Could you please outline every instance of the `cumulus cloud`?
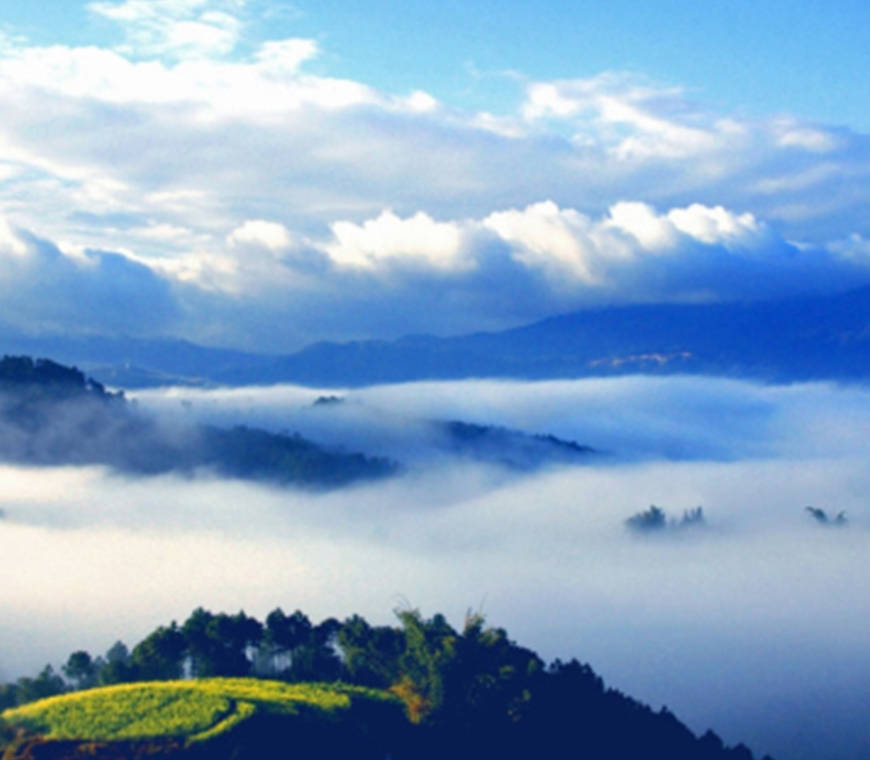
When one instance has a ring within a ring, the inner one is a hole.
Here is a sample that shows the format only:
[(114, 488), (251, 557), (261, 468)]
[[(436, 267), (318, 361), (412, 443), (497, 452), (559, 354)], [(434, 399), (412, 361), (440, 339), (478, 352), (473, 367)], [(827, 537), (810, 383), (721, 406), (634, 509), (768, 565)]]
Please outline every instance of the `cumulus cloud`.
[(168, 282), (157, 276), (147, 267), (117, 253), (70, 248), (66, 253), (52, 243), (1, 221), (0, 226), (0, 281), (4, 294), (0, 312), (2, 321), (28, 331), (44, 329), (82, 332), (98, 330), (110, 322), (120, 331), (152, 334), (164, 331), (177, 315), (177, 307)]
[(595, 272), (596, 258), (608, 255), (618, 255), (620, 250), (602, 250), (602, 246), (596, 245), (596, 236), (589, 219), (573, 209), (560, 210), (552, 200), (531, 205), (524, 210), (512, 210), (493, 213), (484, 220), (483, 224), (512, 246), (514, 258), (530, 268), (541, 268), (557, 283), (567, 274), (571, 279), (593, 286), (601, 283), (601, 276)]
[(422, 92), (388, 93), (356, 81), (309, 70), (321, 47), (313, 39), (242, 40), (250, 11), (244, 3), (189, 0), (92, 2), (91, 13), (117, 24), (124, 40), (114, 47), (37, 45), (10, 36), (0, 50), (0, 92), (9, 108), (0, 130), (0, 213), (64, 250), (117, 251), (169, 282), (184, 319), (173, 330), (185, 337), (283, 350), (320, 338), (393, 336), (399, 314), (408, 330), (444, 333), (503, 327), (591, 304), (636, 301), (761, 297), (805, 290), (832, 290), (866, 282), (865, 258), (843, 254), (840, 241), (868, 237), (870, 142), (862, 135), (790, 118), (751, 119), (718, 112), (680, 88), (613, 71), (585, 79), (511, 80), (524, 89), (525, 103), (513, 113), (465, 113)]
[[(769, 298), (808, 292), (833, 292), (865, 284), (870, 276), (870, 261), (857, 234), (822, 247), (788, 242), (752, 213), (696, 203), (663, 211), (641, 201), (618, 201), (597, 217), (549, 200), (493, 212), (482, 218), (434, 219), (422, 210), (404, 217), (389, 209), (362, 221), (334, 220), (327, 233), (306, 235), (277, 220), (250, 218), (222, 233), (199, 233), (190, 225), (159, 223), (135, 217), (106, 222), (105, 232), (127, 235), (136, 248), (101, 254), (69, 241), (56, 245), (42, 240), (40, 250), (54, 251), (46, 260), (73, 272), (88, 272), (116, 270), (117, 288), (137, 274), (162, 306), (154, 311), (150, 333), (165, 326), (194, 340), (288, 350), (320, 338), (395, 337), (412, 332), (462, 333), (482, 329), (497, 329), (599, 304)], [(38, 238), (7, 226), (0, 228), (0, 242), (15, 265), (8, 270), (33, 289), (26, 313), (33, 326), (58, 325), (57, 303), (68, 302), (34, 280), (42, 270), (34, 264), (25, 240)], [(95, 308), (82, 306), (89, 327), (99, 327)], [(173, 324), (156, 318), (173, 313), (181, 320)], [(114, 325), (132, 324), (130, 315)]]
[[(821, 250), (805, 249), (804, 253), (776, 236), (751, 213), (738, 214), (720, 206), (708, 207), (698, 203), (661, 214), (648, 204), (624, 200), (613, 205), (602, 219), (592, 219), (574, 209), (562, 209), (550, 200), (518, 209), (493, 213), (481, 222), (508, 246), (514, 259), (532, 270), (541, 270), (559, 291), (573, 293), (575, 305), (597, 300), (663, 300), (696, 298), (723, 299), (772, 295), (770, 282), (765, 280), (775, 272), (778, 279), (774, 288), (780, 292), (810, 290), (819, 284), (818, 276), (833, 277), (845, 286), (849, 264), (842, 264), (844, 279), (838, 279), (837, 264)], [(755, 272), (761, 280), (754, 286), (748, 282), (737, 288), (740, 275)], [(853, 269), (854, 282), (862, 282), (868, 272)]]
[(365, 221), (361, 226), (347, 221), (334, 222), (331, 229), (336, 242), (327, 245), (326, 250), (331, 259), (340, 266), (365, 268), (371, 269), (382, 263), (419, 262), (435, 270), (447, 270), (470, 267), (472, 262), (463, 256), (463, 240), (460, 226), (454, 223), (437, 222), (423, 212), (402, 220), (389, 210), (385, 210), (375, 219)]
[(249, 220), (232, 231), (227, 237), (227, 241), (231, 247), (248, 245), (262, 247), (274, 252), (290, 247), (292, 238), (288, 230), (280, 223), (263, 220)]

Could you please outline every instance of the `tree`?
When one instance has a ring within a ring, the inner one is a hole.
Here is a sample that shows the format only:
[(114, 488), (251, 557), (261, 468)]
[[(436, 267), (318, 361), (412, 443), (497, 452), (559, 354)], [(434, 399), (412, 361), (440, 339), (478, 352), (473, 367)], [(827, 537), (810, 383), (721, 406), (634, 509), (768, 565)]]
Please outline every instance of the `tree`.
[(122, 641), (117, 641), (107, 651), (101, 666), (98, 671), (97, 677), (100, 684), (106, 685), (126, 682), (132, 680), (134, 674), (129, 651)]
[(312, 627), (306, 639), (292, 651), (290, 667), (284, 672), (283, 677), (293, 681), (301, 681), (314, 680), (329, 681), (338, 679), (342, 673), (342, 663), (336, 648), (337, 634), (341, 627), (340, 622), (334, 618), (329, 618)]
[(652, 505), (646, 510), (636, 514), (626, 520), (626, 526), (632, 530), (645, 532), (662, 530), (667, 527), (667, 519), (664, 511), (659, 507)]
[(17, 695), (17, 685), (10, 683), (5, 684), (0, 684), (0, 712), (10, 707), (12, 707), (18, 704)]
[(355, 683), (370, 686), (384, 688), (395, 685), (400, 679), (399, 659), (404, 649), (404, 636), (401, 630), (387, 626), (371, 627), (360, 615), (354, 615), (343, 623), (337, 634), (337, 643), (342, 652), (345, 669), (349, 678)]
[(427, 620), (416, 610), (400, 610), (396, 613), (402, 625), (405, 641), (405, 649), (400, 659), (400, 666), (403, 672), (417, 688), (425, 701), (427, 717), (439, 717), (446, 703), (450, 671), (453, 662), (457, 656), (457, 633), (447, 622), (443, 615), (438, 614)]
[(67, 679), (73, 682), (74, 688), (79, 689), (84, 689), (91, 688), (97, 684), (97, 673), (95, 664), (89, 653), (83, 650), (79, 650), (70, 654), (66, 664), (62, 665), (62, 670)]
[(181, 678), (183, 671), (183, 661), (186, 649), (185, 640), (174, 620), (169, 627), (161, 626), (134, 647), (130, 659), (136, 680), (167, 680)]
[(16, 700), (18, 704), (22, 704), (62, 693), (66, 690), (66, 685), (62, 677), (55, 673), (51, 665), (46, 665), (36, 678), (20, 678), (16, 683)]
[(241, 676), (250, 674), (252, 662), (248, 657), (249, 649), (259, 644), (263, 635), (262, 625), (256, 620), (240, 612), (235, 615), (220, 614), (216, 615), (200, 607), (193, 611), (181, 628), (187, 651), (190, 657), (192, 674), (196, 676)]

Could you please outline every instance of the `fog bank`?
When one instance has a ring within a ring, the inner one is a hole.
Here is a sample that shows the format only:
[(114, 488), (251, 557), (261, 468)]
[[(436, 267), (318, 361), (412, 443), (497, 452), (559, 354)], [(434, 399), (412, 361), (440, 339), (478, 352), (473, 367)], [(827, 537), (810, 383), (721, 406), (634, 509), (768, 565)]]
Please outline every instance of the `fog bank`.
[[(697, 732), (712, 727), (729, 742), (744, 741), (759, 755), (770, 751), (778, 760), (867, 756), (866, 707), (870, 698), (870, 648), (866, 640), (870, 477), (867, 465), (870, 391), (824, 385), (765, 387), (731, 381), (629, 378), (555, 383), (430, 383), (346, 392), (344, 404), (326, 409), (310, 406), (319, 393), (296, 388), (141, 393), (140, 404), (203, 418), (287, 427), (326, 441), (351, 420), (352, 445), (377, 454), (405, 443), (412, 463), (401, 478), (320, 494), (206, 478), (160, 477), (130, 480), (100, 468), (0, 469), (0, 548), (7, 570), (0, 594), (0, 680), (37, 671), (47, 660), (57, 664), (76, 648), (102, 653), (119, 637), (131, 645), (159, 624), (186, 617), (196, 605), (263, 616), (274, 607), (300, 608), (316, 619), (360, 612), (372, 622), (391, 623), (391, 608), (408, 602), (428, 614), (442, 610), (456, 626), (470, 606), (544, 656), (586, 660), (612, 685), (659, 708), (664, 703)], [(457, 418), (567, 437), (611, 452), (592, 464), (522, 476), (441, 455), (428, 459), (429, 446), (406, 421)], [(654, 503), (675, 517), (701, 504), (707, 524), (689, 530), (637, 535), (623, 521)], [(804, 510), (807, 504), (848, 515), (846, 527), (819, 525)], [(365, 426), (381, 420), (368, 441)]]

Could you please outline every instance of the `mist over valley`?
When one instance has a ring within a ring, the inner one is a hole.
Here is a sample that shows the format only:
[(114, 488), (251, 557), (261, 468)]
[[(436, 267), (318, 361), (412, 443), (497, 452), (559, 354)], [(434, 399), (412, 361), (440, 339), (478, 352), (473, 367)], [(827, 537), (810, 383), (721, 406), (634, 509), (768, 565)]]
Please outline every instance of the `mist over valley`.
[[(1, 676), (10, 680), (78, 648), (102, 652), (118, 637), (133, 641), (160, 620), (183, 619), (194, 606), (262, 614), (278, 605), (324, 617), (357, 614), (388, 623), (392, 607), (405, 602), (459, 619), (470, 606), (548, 657), (580, 655), (615, 686), (656, 706), (665, 704), (699, 733), (712, 726), (724, 738), (782, 758), (853, 757), (866, 746), (861, 706), (869, 696), (862, 673), (869, 663), (865, 645), (867, 512), (870, 395), (865, 388), (822, 384), (767, 386), (725, 379), (628, 377), (531, 383), (495, 381), (422, 383), (349, 390), (292, 387), (148, 390), (133, 394), (137, 407), (158, 419), (227, 426), (245, 422), (268, 431), (296, 431), (322, 446), (341, 446), (403, 461), (404, 468), (392, 477), (318, 492), (225, 479), (216, 474), (131, 476), (105, 467), (22, 468), (4, 467), (0, 534), (11, 575), (0, 598), (6, 643)], [(447, 446), (433, 420), (453, 420), (591, 444), (598, 454), (578, 462), (519, 469)], [(689, 530), (637, 533), (625, 521), (655, 504), (673, 518), (702, 505), (704, 523)], [(822, 525), (804, 510), (808, 505), (847, 517), (844, 526)], [(811, 720), (817, 713), (824, 694), (825, 721)]]

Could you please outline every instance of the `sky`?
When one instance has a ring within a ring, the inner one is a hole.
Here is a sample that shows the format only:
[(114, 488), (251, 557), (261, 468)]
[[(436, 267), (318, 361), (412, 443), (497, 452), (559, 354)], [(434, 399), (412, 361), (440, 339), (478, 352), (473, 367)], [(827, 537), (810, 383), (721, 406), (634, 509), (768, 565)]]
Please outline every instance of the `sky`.
[(844, 290), (870, 283), (870, 159), (867, 32), (870, 12), (863, 3), (633, 2), (445, 2), (418, 6), (381, 0), (282, 3), (265, 0), (51, 0), (43, 4), (7, 3), (0, 11), (0, 285), (0, 330), (184, 337), (201, 343), (287, 352), (319, 339), (388, 338), (411, 332), (446, 334), (503, 328), (590, 306), (638, 302), (731, 300)]

